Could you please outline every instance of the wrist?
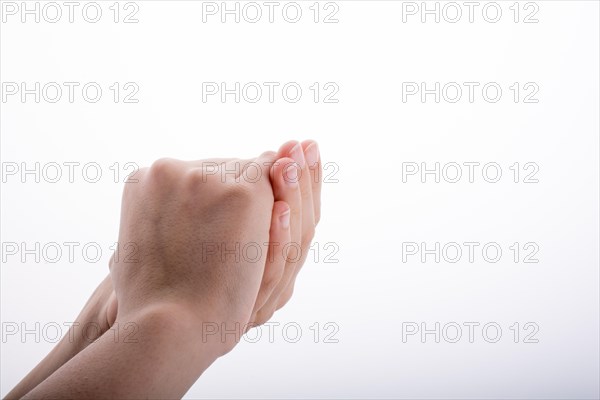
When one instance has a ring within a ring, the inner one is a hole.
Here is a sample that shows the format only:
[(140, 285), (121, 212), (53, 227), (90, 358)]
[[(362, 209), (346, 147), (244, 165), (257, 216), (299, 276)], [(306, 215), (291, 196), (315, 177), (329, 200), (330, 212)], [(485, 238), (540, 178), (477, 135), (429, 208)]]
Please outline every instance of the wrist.
[[(200, 306), (177, 302), (171, 302), (163, 301), (145, 305), (140, 308), (126, 312), (123, 310), (118, 316), (112, 329), (130, 332), (127, 337), (131, 340), (142, 338), (146, 335), (164, 335), (172, 337), (188, 346), (189, 350), (201, 354), (203, 359), (211, 363), (231, 350), (239, 341), (245, 330), (245, 325), (238, 322), (225, 321)], [(145, 331), (141, 332), (143, 326)]]

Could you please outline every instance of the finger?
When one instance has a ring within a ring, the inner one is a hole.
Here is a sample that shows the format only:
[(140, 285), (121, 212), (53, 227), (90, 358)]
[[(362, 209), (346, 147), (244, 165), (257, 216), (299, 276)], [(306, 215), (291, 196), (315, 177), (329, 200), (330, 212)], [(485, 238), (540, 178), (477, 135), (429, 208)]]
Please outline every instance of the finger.
[(302, 142), (305, 158), (310, 172), (314, 219), (315, 225), (317, 225), (320, 220), (321, 210), (321, 204), (322, 166), (319, 149), (317, 143), (311, 140)]
[(290, 242), (291, 238), (290, 227), (290, 209), (287, 203), (283, 201), (276, 201), (273, 208), (269, 238), (268, 252), (260, 288), (253, 310), (253, 314), (262, 308), (283, 276), (286, 263), (286, 259), (282, 250), (285, 245)]
[(283, 275), (269, 297), (265, 302), (263, 306), (256, 311), (255, 321), (260, 324), (267, 321), (272, 315), (275, 310), (277, 303), (277, 299), (287, 286), (294, 273), (296, 261), (299, 259), (300, 254), (295, 255), (294, 252), (300, 252), (300, 248), (296, 244), (301, 242), (302, 228), (302, 202), (300, 189), (298, 181), (299, 170), (297, 164), (291, 158), (283, 158), (276, 161), (272, 168), (272, 181), (273, 193), (275, 201), (283, 201), (287, 203), (290, 209), (290, 246), (280, 248), (286, 260)]
[(311, 175), (305, 158), (303, 149), (301, 144), (297, 142), (291, 146), (288, 141), (282, 148), (288, 148), (289, 156), (297, 162), (301, 169), (299, 184), (302, 202), (302, 230), (299, 243), (301, 250), (301, 255), (300, 259), (296, 264), (296, 269), (300, 269), (306, 258), (310, 244), (314, 236), (315, 229), (315, 225), (313, 201), (311, 182)]
[[(314, 236), (315, 227), (314, 210), (312, 191), (312, 179), (308, 164), (305, 157), (303, 148), (301, 144), (294, 141), (290, 141), (281, 146), (277, 155), (285, 154), (294, 160), (300, 168), (301, 173), (300, 175), (299, 184), (301, 195), (301, 230), (299, 242), (294, 242), (296, 246), (300, 248), (300, 253), (297, 257), (292, 256), (296, 262), (291, 263), (294, 267), (291, 277), (285, 276), (286, 280), (281, 280), (285, 287), (274, 292), (264, 308), (265, 309), (263, 318), (267, 316), (270, 318), (274, 311), (280, 308), (280, 304), (288, 301), (295, 284), (296, 277), (307, 257), (311, 242)], [(286, 299), (279, 299), (285, 293), (289, 293)]]
[[(285, 305), (290, 299), (293, 292), (297, 277), (306, 260), (315, 231), (316, 224), (320, 215), (320, 197), (321, 187), (320, 183), (321, 167), (319, 152), (316, 142), (312, 141), (305, 141), (301, 145), (305, 162), (303, 170), (303, 175), (300, 180), (300, 186), (302, 193), (303, 221), (301, 241), (301, 248), (302, 252), (300, 260), (296, 263), (294, 273), (288, 283), (285, 290), (281, 293), (276, 303), (276, 311)], [(297, 149), (295, 144), (289, 151), (293, 154)], [(286, 143), (287, 147), (290, 145)], [(315, 191), (313, 194), (313, 187)]]

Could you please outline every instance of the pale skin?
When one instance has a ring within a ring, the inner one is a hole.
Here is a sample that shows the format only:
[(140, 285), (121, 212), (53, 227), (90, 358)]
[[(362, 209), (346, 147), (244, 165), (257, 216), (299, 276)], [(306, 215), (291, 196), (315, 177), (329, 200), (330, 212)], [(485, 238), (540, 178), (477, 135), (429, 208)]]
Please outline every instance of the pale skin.
[[(136, 243), (136, 258), (131, 262), (112, 256), (109, 274), (90, 297), (70, 331), (47, 356), (7, 395), (7, 399), (34, 398), (181, 398), (213, 362), (233, 349), (244, 331), (266, 322), (291, 298), (298, 273), (306, 258), (320, 215), (321, 179), (321, 162), (317, 144), (312, 141), (299, 142), (291, 141), (282, 145), (278, 152), (267, 152), (252, 160), (229, 159), (186, 161), (163, 159), (135, 174), (140, 182), (127, 184), (123, 193), (119, 243)], [(231, 256), (231, 250), (249, 243), (264, 244), (264, 251), (251, 258)], [(241, 179), (219, 172), (235, 170), (237, 165), (242, 172), (254, 168), (251, 179)], [(91, 322), (100, 329), (82, 335), (80, 329)], [(301, 250), (300, 254), (290, 254), (282, 250), (286, 244)], [(239, 330), (239, 335), (221, 335), (221, 331)], [(261, 179), (254, 179), (258, 170)]]

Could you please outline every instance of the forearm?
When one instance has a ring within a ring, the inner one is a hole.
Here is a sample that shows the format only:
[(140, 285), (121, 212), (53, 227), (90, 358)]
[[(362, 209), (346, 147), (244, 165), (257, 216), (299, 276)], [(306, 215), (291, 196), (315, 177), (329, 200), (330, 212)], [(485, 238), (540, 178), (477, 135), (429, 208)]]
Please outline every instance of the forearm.
[(111, 328), (112, 322), (107, 318), (107, 314), (110, 318), (107, 308), (110, 297), (113, 291), (110, 276), (107, 276), (94, 292), (66, 334), (44, 359), (28, 374), (6, 395), (5, 399), (19, 399), (29, 392), (99, 337)]
[[(106, 333), (96, 342), (86, 348), (71, 359), (24, 397), (26, 398), (50, 397), (55, 398), (181, 398), (209, 365), (220, 356), (219, 349), (201, 341), (202, 324), (197, 317), (176, 307), (155, 306), (138, 314), (120, 318), (115, 325), (118, 334)], [(131, 326), (135, 326), (135, 335), (131, 335)]]
[(69, 360), (77, 353), (73, 346), (66, 345), (63, 338), (41, 362), (18, 383), (5, 397), (6, 400), (19, 399), (29, 392)]

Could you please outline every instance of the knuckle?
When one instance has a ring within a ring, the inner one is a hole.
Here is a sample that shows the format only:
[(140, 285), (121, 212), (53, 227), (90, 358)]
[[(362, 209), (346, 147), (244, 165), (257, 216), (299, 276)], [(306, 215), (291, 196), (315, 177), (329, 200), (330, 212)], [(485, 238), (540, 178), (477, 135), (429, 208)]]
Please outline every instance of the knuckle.
[(148, 174), (154, 179), (162, 180), (167, 179), (171, 177), (175, 170), (176, 164), (176, 160), (168, 158), (162, 158), (155, 161), (149, 169)]
[(195, 189), (199, 185), (208, 181), (208, 178), (203, 169), (199, 168), (192, 168), (185, 173), (184, 181), (187, 187), (191, 189)]

